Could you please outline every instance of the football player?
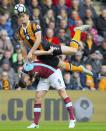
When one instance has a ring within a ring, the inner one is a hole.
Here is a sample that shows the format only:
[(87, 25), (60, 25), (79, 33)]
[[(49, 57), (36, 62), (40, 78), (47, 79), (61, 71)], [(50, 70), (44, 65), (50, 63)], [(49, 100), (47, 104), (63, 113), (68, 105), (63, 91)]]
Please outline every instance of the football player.
[(34, 63), (25, 64), (24, 67), (24, 68), (20, 75), (21, 78), (21, 82), (24, 84), (24, 88), (25, 87), (32, 84), (35, 81), (36, 77), (40, 77), (39, 83), (38, 83), (35, 97), (34, 110), (34, 118), (33, 123), (29, 126), (26, 128), (39, 128), (39, 121), (41, 113), (42, 106), (42, 99), (46, 94), (48, 91), (50, 86), (51, 86), (57, 90), (59, 95), (62, 99), (64, 102), (67, 109), (69, 113), (69, 117), (70, 121), (69, 124), (69, 128), (74, 128), (75, 126), (75, 118), (72, 105), (72, 101), (71, 100), (67, 94), (65, 88), (65, 86), (61, 71), (59, 68), (53, 67), (44, 63), (43, 63), (39, 61), (35, 61)]
[[(49, 43), (45, 40), (42, 39), (41, 31), (41, 27), (36, 23), (29, 20), (29, 17), (28, 12), (26, 9), (25, 11), (17, 14), (18, 16), (19, 22), (20, 20), (21, 25), (18, 29), (17, 32), (17, 36), (20, 41), (20, 43), (22, 51), (23, 56), (25, 60), (28, 59), (28, 60), (32, 57), (33, 53), (37, 50), (47, 50), (47, 51), (53, 46), (54, 48), (53, 55), (45, 55), (39, 56), (36, 58), (46, 63), (55, 67), (58, 67), (64, 69), (68, 71), (75, 71), (84, 72), (88, 74), (88, 75), (92, 75), (92, 72), (88, 71), (84, 66), (75, 66), (68, 62), (63, 61), (61, 60), (57, 57), (55, 56), (57, 55), (66, 54), (64, 55), (75, 54), (77, 52), (79, 45), (81, 33), (81, 31), (83, 31), (89, 28), (89, 26), (88, 25), (84, 25), (75, 29), (75, 34), (71, 42), (70, 41), (70, 46), (57, 45), (53, 45), (53, 43)], [(27, 51), (29, 52), (27, 56)], [(24, 41), (25, 45), (23, 43)]]

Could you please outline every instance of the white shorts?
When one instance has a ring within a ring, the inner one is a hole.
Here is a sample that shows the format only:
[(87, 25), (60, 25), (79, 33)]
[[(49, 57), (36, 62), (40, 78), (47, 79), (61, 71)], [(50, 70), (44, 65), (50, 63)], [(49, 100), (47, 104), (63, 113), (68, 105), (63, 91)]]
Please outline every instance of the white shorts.
[(50, 86), (58, 90), (63, 89), (61, 88), (65, 88), (65, 84), (63, 79), (62, 74), (60, 69), (57, 69), (56, 72), (55, 72), (47, 78), (46, 79), (42, 78), (41, 77), (37, 87), (37, 91), (41, 91), (44, 90), (48, 91), (50, 87)]

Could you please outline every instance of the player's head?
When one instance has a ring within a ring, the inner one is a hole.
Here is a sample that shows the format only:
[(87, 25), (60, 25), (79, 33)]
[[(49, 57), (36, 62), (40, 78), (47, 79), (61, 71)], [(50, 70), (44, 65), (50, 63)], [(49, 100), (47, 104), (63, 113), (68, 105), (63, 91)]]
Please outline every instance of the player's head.
[(22, 71), (20, 74), (21, 81), (24, 85), (28, 86), (32, 84), (31, 83), (30, 75), (25, 73)]
[(15, 5), (14, 9), (14, 13), (17, 15), (19, 20), (20, 20), (21, 24), (26, 24), (29, 20), (29, 14), (27, 8), (22, 4), (18, 4), (16, 5)]
[(18, 18), (22, 25), (23, 24), (27, 24), (29, 20), (29, 16), (28, 13), (22, 13), (18, 15)]
[(24, 86), (21, 88), (25, 88), (25, 86), (29, 86), (33, 84), (32, 83), (35, 81), (36, 77), (37, 74), (35, 73), (31, 73), (24, 70), (20, 72), (20, 76), (21, 80), (20, 79), (21, 83), (23, 83)]

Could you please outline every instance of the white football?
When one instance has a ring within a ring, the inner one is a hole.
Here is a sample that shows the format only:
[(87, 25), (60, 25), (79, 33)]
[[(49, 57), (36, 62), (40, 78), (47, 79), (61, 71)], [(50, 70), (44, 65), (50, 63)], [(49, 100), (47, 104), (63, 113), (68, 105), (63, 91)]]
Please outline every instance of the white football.
[(14, 9), (14, 13), (17, 15), (21, 13), (27, 12), (26, 11), (26, 7), (22, 4), (19, 4), (15, 5)]

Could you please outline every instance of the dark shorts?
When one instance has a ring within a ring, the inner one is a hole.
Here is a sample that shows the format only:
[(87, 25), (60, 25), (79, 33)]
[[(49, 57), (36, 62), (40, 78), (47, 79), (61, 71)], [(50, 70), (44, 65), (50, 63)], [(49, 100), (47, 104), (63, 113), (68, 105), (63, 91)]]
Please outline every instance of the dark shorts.
[(48, 42), (47, 40), (43, 40), (42, 42), (42, 46), (44, 50), (48, 51), (50, 48), (50, 47), (54, 47), (53, 55), (55, 56), (60, 55), (62, 54), (61, 47), (60, 45), (56, 45)]
[(55, 56), (51, 55), (46, 55), (48, 56), (38, 56), (37, 58), (42, 62), (46, 64), (50, 65), (54, 67), (57, 67), (59, 63), (59, 58)]

